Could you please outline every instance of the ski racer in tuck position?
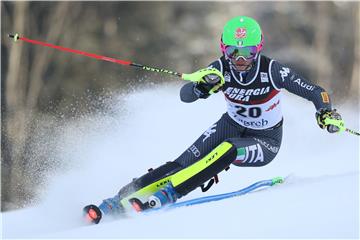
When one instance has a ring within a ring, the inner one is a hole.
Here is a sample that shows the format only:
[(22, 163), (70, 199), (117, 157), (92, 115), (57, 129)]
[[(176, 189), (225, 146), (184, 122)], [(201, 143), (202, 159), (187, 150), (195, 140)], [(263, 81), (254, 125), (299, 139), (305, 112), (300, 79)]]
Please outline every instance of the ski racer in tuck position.
[(140, 211), (150, 208), (157, 208), (173, 202), (199, 187), (204, 191), (210, 188), (212, 184), (218, 180), (217, 175), (222, 171), (228, 169), (231, 164), (240, 167), (259, 167), (270, 163), (278, 153), (281, 146), (283, 117), (281, 110), (281, 89), (285, 89), (290, 92), (310, 101), (316, 106), (316, 119), (319, 126), (331, 133), (339, 132), (339, 127), (324, 123), (326, 118), (341, 120), (341, 116), (332, 107), (328, 93), (322, 88), (308, 81), (287, 67), (261, 53), (265, 41), (260, 26), (254, 19), (244, 16), (239, 16), (228, 21), (224, 27), (220, 44), (222, 56), (207, 67), (185, 77), (191, 78), (192, 82), (185, 84), (180, 91), (180, 97), (183, 102), (191, 103), (199, 99), (205, 99), (215, 92), (223, 91), (227, 105), (227, 112), (195, 141), (191, 146), (174, 161), (170, 161), (134, 180), (122, 188), (114, 197), (106, 199), (98, 206), (89, 205), (84, 208), (85, 215), (91, 222), (98, 223), (103, 215), (123, 214), (129, 209)]

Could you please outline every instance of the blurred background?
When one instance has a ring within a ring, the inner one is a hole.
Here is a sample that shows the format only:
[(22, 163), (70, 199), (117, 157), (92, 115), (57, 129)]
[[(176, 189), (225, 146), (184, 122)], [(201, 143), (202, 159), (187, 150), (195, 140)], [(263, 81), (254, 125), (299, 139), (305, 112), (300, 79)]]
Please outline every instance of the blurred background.
[(28, 38), (151, 66), (189, 73), (204, 67), (220, 56), (219, 43), (222, 28), (226, 21), (237, 15), (247, 15), (256, 18), (262, 27), (265, 38), (264, 54), (269, 56), (287, 65), (311, 81), (320, 85), (328, 90), (335, 106), (342, 103), (347, 103), (353, 106), (354, 114), (359, 115), (359, 2), (190, 2), (17, 2), (1, 1), (1, 211), (20, 208), (31, 204), (36, 197), (38, 189), (43, 187), (43, 176), (62, 167), (62, 163), (51, 157), (56, 149), (50, 149), (45, 141), (47, 135), (54, 132), (62, 123), (94, 114), (110, 114), (114, 110), (110, 107), (115, 96), (135, 91), (139, 88), (149, 88), (164, 83), (178, 81), (176, 78), (110, 63), (23, 42), (15, 43), (7, 37), (7, 33), (17, 33)]

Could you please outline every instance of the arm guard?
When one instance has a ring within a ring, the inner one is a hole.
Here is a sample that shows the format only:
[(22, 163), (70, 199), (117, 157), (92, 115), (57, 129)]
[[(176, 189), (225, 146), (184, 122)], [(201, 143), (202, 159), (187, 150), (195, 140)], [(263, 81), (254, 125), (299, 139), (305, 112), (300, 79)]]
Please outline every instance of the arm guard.
[(181, 88), (180, 95), (181, 100), (188, 103), (193, 102), (200, 98), (208, 98), (211, 94), (216, 93), (221, 89), (225, 82), (224, 78), (222, 74), (218, 69), (213, 67), (208, 68), (202, 69), (190, 74), (183, 74), (182, 77), (183, 80), (186, 80), (192, 82), (186, 84)]

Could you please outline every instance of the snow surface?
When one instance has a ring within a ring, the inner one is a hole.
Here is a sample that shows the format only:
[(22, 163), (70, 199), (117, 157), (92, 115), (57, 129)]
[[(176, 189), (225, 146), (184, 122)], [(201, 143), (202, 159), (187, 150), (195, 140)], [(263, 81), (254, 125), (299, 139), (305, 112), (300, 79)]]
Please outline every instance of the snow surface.
[[(56, 157), (67, 163), (67, 168), (51, 176), (48, 181), (40, 202), (35, 206), (2, 214), (2, 238), (208, 238), (359, 238), (359, 138), (349, 134), (330, 134), (319, 129), (314, 118), (314, 109), (313, 104), (296, 96), (285, 93), (283, 102), (284, 124), (283, 144), (277, 158), (268, 165), (260, 168), (241, 168), (233, 166), (230, 171), (220, 174), (220, 183), (204, 194), (198, 189), (183, 198), (185, 199), (237, 190), (257, 181), (278, 176), (289, 176), (286, 183), (270, 189), (222, 201), (147, 215), (140, 215), (125, 219), (106, 219), (99, 225), (88, 226), (82, 222), (81, 213), (82, 206), (92, 203), (99, 204), (103, 198), (111, 197), (125, 184), (146, 172), (148, 168), (158, 166), (177, 157), (200, 135), (220, 117), (226, 108), (222, 93), (203, 101), (187, 104), (181, 102), (178, 95), (179, 85), (162, 85), (120, 97), (113, 113), (68, 123), (59, 137), (62, 146)], [(349, 128), (359, 129), (359, 113), (354, 114), (353, 105), (339, 106), (335, 104)]]

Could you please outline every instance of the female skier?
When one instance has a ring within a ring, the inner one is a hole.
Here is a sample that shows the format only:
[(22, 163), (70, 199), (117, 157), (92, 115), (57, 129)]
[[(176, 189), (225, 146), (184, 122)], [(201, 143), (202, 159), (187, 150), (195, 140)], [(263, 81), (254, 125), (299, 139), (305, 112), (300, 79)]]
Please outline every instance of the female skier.
[(208, 68), (200, 70), (192, 74), (184, 74), (182, 79), (193, 81), (184, 85), (179, 92), (181, 100), (188, 103), (207, 98), (214, 93), (222, 91), (227, 103), (227, 112), (192, 144), (178, 158), (152, 170), (123, 187), (113, 198), (105, 199), (99, 206), (89, 205), (84, 208), (85, 215), (91, 222), (98, 223), (103, 214), (122, 214), (129, 208), (134, 208), (139, 211), (149, 208), (156, 208), (175, 201), (198, 187), (205, 191), (217, 180), (217, 174), (228, 169), (231, 164), (240, 167), (259, 167), (270, 163), (278, 153), (281, 145), (283, 118), (281, 110), (282, 99), (280, 90), (284, 89), (312, 102), (316, 109), (316, 119), (319, 126), (331, 133), (339, 132), (339, 128), (334, 125), (325, 124), (325, 118), (341, 120), (341, 116), (332, 107), (328, 93), (322, 88), (308, 81), (283, 64), (266, 56), (261, 54), (264, 42), (264, 37), (259, 25), (254, 19), (244, 16), (239, 16), (228, 21), (224, 27), (220, 44), (222, 56), (210, 64)]

